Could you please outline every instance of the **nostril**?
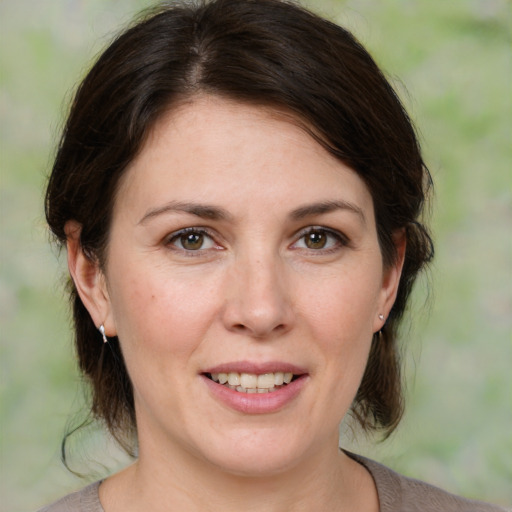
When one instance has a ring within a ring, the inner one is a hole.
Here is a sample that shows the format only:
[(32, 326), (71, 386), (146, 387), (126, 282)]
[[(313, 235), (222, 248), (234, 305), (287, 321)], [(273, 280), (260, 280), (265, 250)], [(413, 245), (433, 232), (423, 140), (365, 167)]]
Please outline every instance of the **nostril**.
[(248, 335), (257, 338), (266, 338), (277, 334), (281, 335), (289, 329), (293, 322), (291, 316), (286, 308), (280, 308), (274, 307), (270, 304), (262, 305), (259, 307), (252, 307), (239, 301), (232, 301), (225, 309), (222, 320), (226, 328), (241, 335)]

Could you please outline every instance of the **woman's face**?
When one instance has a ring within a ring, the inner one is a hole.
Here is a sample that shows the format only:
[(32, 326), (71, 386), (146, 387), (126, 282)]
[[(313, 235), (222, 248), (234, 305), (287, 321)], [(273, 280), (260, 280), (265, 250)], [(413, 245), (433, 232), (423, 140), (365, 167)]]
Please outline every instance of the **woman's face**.
[(134, 390), (141, 459), (168, 456), (180, 461), (200, 461), (237, 474), (266, 474), (278, 472), (338, 447), (338, 425), (352, 403), (364, 371), (373, 333), (383, 326), (378, 314), (387, 315), (394, 299), (399, 273), (398, 266), (384, 270), (378, 242), (371, 195), (357, 174), (331, 156), (292, 120), (266, 109), (206, 96), (177, 108), (160, 121), (122, 179), (115, 204), (105, 273), (106, 287), (100, 278), (95, 281), (101, 296), (91, 308), (96, 322), (105, 324), (108, 335), (118, 335)]

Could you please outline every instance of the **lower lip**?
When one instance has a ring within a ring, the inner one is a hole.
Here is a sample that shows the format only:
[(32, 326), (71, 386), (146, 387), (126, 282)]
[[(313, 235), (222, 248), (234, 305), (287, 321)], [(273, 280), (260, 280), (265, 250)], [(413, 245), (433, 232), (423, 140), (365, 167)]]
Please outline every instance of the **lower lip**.
[(215, 382), (204, 375), (200, 375), (215, 398), (230, 408), (242, 413), (249, 414), (266, 414), (278, 411), (294, 400), (303, 388), (307, 380), (307, 375), (303, 375), (286, 385), (276, 391), (265, 393), (245, 393), (234, 390)]

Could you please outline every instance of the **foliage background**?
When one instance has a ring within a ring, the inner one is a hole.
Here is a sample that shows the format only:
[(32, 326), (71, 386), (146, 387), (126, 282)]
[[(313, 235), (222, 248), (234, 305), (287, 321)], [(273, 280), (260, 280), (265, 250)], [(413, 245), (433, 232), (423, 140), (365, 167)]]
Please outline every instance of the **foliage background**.
[[(425, 308), (425, 283), (418, 289), (415, 323), (404, 334), (406, 372), (409, 376), (408, 411), (400, 430), (384, 444), (350, 440), (350, 432), (341, 438), (343, 445), (378, 459), (405, 474), (430, 481), (453, 492), (511, 506), (512, 502), (512, 439), (510, 435), (512, 392), (512, 291), (512, 247), (510, 229), (512, 217), (511, 82), (511, 3), (506, 0), (309, 0), (309, 6), (353, 30), (395, 82), (420, 130), (427, 160), (436, 182), (433, 224), (437, 245), (437, 258), (430, 275), (431, 296)], [(95, 55), (121, 26), (149, 2), (130, 0), (0, 0), (1, 46), (0, 59), (1, 173), (0, 177), (1, 261), (0, 292), (1, 341), (1, 510), (16, 512), (33, 509), (85, 483), (65, 470), (59, 462), (60, 440), (70, 417), (80, 411), (82, 393), (74, 365), (66, 303), (63, 291), (65, 258), (50, 248), (42, 213), (42, 190), (71, 92)], [(76, 454), (72, 466), (98, 477), (107, 473), (101, 461), (113, 469), (125, 459), (95, 430), (75, 442)]]

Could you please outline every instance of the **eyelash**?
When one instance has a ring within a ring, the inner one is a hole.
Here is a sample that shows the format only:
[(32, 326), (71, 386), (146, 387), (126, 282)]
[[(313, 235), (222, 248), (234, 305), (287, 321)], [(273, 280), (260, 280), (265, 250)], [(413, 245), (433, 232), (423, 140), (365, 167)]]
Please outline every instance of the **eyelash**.
[(316, 253), (319, 255), (335, 252), (341, 248), (349, 245), (350, 241), (345, 235), (335, 230), (320, 226), (310, 226), (300, 231), (297, 236), (297, 241), (291, 245), (295, 245), (306, 237), (315, 233), (319, 233), (335, 239), (335, 244), (333, 247), (316, 249), (306, 247), (300, 248), (294, 247), (296, 249), (306, 250), (311, 253)]
[(195, 250), (187, 249), (183, 247), (178, 247), (174, 244), (182, 237), (188, 234), (200, 235), (211, 240), (216, 249), (223, 249), (220, 245), (215, 242), (215, 235), (209, 230), (205, 228), (199, 227), (188, 227), (190, 228), (185, 228), (171, 234), (166, 240), (165, 244), (168, 246), (173, 246), (174, 250), (180, 251), (188, 256), (197, 256), (202, 254), (206, 251), (211, 249), (209, 248), (204, 249), (202, 248)]
[[(305, 250), (313, 254), (315, 253), (319, 255), (335, 252), (341, 248), (349, 245), (349, 241), (346, 236), (337, 231), (320, 226), (310, 226), (298, 232), (295, 236), (296, 240), (291, 246), (293, 250)], [(188, 256), (198, 256), (211, 249), (210, 247), (205, 249), (201, 248), (194, 250), (176, 246), (174, 243), (187, 234), (193, 234), (203, 236), (210, 239), (215, 249), (220, 250), (223, 248), (215, 242), (215, 235), (208, 229), (200, 227), (185, 228), (173, 233), (168, 237), (165, 242), (167, 246), (173, 246), (174, 250), (180, 251)], [(315, 233), (323, 234), (329, 237), (335, 239), (335, 245), (332, 247), (315, 249), (306, 247), (295, 247), (301, 240), (305, 240), (306, 237)]]

